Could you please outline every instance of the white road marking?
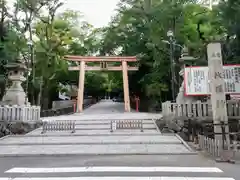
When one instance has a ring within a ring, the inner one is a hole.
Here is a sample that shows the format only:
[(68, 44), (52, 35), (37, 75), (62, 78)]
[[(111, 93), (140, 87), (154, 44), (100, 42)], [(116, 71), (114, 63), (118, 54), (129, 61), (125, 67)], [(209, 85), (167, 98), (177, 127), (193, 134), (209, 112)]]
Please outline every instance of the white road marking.
[(104, 166), (100, 167), (68, 167), (48, 168), (31, 168), (17, 167), (6, 171), (5, 173), (63, 173), (70, 172), (68, 173), (81, 172), (193, 172), (197, 172), (204, 173), (202, 172), (209, 173), (222, 173), (223, 171), (218, 168), (214, 167), (160, 167), (162, 166), (156, 167), (115, 167), (113, 166), (109, 167)]
[[(28, 177), (14, 178), (10, 180), (236, 180), (232, 178), (221, 177), (217, 178), (219, 177), (172, 177), (164, 176), (162, 177), (50, 177), (34, 178)], [(4, 179), (2, 180), (6, 180), (8, 179)]]

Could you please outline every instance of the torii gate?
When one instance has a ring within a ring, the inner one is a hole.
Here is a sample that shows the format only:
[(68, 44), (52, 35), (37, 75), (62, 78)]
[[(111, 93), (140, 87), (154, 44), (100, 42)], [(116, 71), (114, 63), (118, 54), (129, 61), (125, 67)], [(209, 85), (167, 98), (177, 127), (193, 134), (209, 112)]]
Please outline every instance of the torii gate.
[[(136, 62), (137, 58), (134, 56), (125, 57), (115, 56), (93, 57), (89, 56), (77, 56), (69, 55), (64, 57), (66, 60), (71, 61), (80, 62), (80, 66), (71, 67), (67, 68), (71, 71), (79, 71), (79, 80), (78, 97), (77, 101), (78, 107), (78, 112), (82, 112), (83, 110), (84, 89), (85, 73), (85, 71), (122, 71), (123, 75), (123, 83), (124, 95), (125, 111), (130, 112), (130, 103), (129, 92), (128, 75), (128, 71), (137, 71), (139, 67), (129, 67), (126, 62)], [(108, 66), (107, 62), (120, 62), (123, 64), (120, 66)], [(89, 62), (100, 62), (100, 66), (88, 66), (86, 63)]]

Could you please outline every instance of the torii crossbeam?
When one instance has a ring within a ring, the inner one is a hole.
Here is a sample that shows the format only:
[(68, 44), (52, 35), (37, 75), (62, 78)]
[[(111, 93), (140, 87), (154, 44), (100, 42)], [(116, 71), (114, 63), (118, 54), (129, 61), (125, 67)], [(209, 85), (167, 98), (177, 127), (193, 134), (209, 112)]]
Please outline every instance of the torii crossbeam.
[[(129, 94), (128, 75), (128, 71), (137, 71), (139, 67), (131, 67), (127, 65), (127, 62), (137, 62), (137, 58), (134, 56), (123, 57), (119, 56), (106, 56), (102, 57), (86, 56), (75, 56), (69, 55), (64, 57), (66, 60), (71, 61), (80, 62), (80, 66), (70, 67), (69, 68), (70, 71), (79, 71), (79, 78), (78, 99), (77, 98), (78, 105), (78, 112), (82, 112), (83, 110), (84, 89), (85, 71), (122, 71), (123, 75), (123, 83), (124, 95), (125, 111), (130, 112), (130, 101)], [(120, 66), (108, 66), (107, 62), (120, 62), (123, 64)], [(88, 62), (100, 62), (100, 66), (89, 66), (85, 64)]]

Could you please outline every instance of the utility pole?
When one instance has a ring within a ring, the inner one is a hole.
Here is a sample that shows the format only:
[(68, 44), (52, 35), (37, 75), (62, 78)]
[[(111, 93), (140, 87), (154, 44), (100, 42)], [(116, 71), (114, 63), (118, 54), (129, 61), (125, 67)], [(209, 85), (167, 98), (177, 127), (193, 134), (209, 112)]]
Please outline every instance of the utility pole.
[(29, 77), (29, 71), (30, 73), (29, 64), (29, 60), (31, 57), (31, 52), (30, 52), (33, 45), (33, 43), (30, 39), (27, 43), (28, 47), (29, 47), (29, 51), (27, 59), (27, 64), (26, 62), (27, 66), (27, 70), (26, 85), (26, 92), (25, 103), (27, 106), (28, 100), (28, 91)]
[[(42, 88), (43, 88), (43, 76), (40, 77), (39, 79), (39, 94), (38, 94), (38, 101), (37, 101), (37, 104), (38, 106), (41, 106), (41, 99), (42, 99)], [(42, 74), (43, 75), (43, 74)]]
[[(32, 85), (34, 84), (35, 80), (35, 72), (34, 57), (34, 50), (33, 43), (32, 28), (31, 23), (29, 23), (29, 38), (31, 42), (30, 49), (30, 60), (32, 71)], [(32, 98), (31, 96), (31, 101), (33, 105), (35, 104), (34, 91), (34, 87), (32, 87), (31, 92)]]
[(174, 53), (174, 36), (173, 31), (169, 30), (167, 33), (168, 38), (169, 36), (170, 50), (170, 58), (171, 74), (171, 81), (172, 97), (173, 102), (175, 99), (175, 68)]

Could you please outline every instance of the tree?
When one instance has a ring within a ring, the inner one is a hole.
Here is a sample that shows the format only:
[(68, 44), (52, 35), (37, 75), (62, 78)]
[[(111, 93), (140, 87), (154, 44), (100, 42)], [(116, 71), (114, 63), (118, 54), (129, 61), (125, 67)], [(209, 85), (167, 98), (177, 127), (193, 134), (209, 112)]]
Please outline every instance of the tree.
[[(102, 51), (105, 53), (116, 54), (116, 49), (120, 50), (119, 55), (137, 55), (139, 60), (139, 71), (130, 75), (130, 89), (144, 98), (158, 99), (162, 98), (162, 100), (168, 99), (171, 93), (170, 84), (170, 70), (169, 49), (168, 45), (163, 42), (163, 40), (168, 40), (167, 33), (169, 29), (173, 30), (177, 44), (189, 46), (191, 55), (199, 57), (200, 61), (198, 63), (206, 62), (206, 53), (205, 46), (207, 41), (216, 39), (224, 33), (215, 25), (215, 13), (193, 1), (187, 0), (174, 0), (170, 2), (166, 0), (161, 1), (155, 0), (148, 0), (142, 1), (138, 0), (132, 1), (122, 0), (119, 5), (118, 14), (113, 18), (109, 27), (105, 29), (105, 34)], [(175, 47), (175, 51), (174, 55), (176, 64), (175, 71), (179, 72), (180, 68), (178, 61), (181, 54), (181, 48)], [(177, 82), (180, 87), (181, 82)]]
[(39, 39), (36, 45), (36, 74), (38, 77), (42, 77), (43, 81), (43, 97), (45, 97), (44, 104), (45, 108), (49, 107), (49, 100), (48, 102), (49, 93), (52, 89), (56, 89), (58, 85), (58, 78), (67, 73), (67, 62), (62, 58), (66, 55), (68, 50), (68, 46), (71, 45), (74, 39), (78, 34), (72, 23), (72, 19), (77, 18), (76, 14), (72, 12), (65, 12), (62, 14), (56, 15), (57, 8), (61, 6), (60, 2), (54, 4), (48, 5), (49, 12), (47, 17), (42, 17), (41, 20), (36, 23), (35, 28), (36, 34)]
[(103, 75), (95, 72), (88, 72), (87, 74), (86, 72), (85, 85), (85, 92), (89, 93), (88, 94), (93, 96), (96, 97), (100, 95), (104, 94), (105, 90), (104, 88), (105, 78)]
[(231, 0), (225, 1), (221, 0), (219, 4), (219, 5), (214, 8), (215, 16), (215, 21), (216, 27), (217, 27), (223, 31), (223, 35), (221, 39), (224, 43), (224, 63), (233, 64), (239, 64), (240, 60), (240, 46), (239, 48), (240, 40), (240, 27), (239, 23), (240, 21), (238, 17), (240, 14), (240, 1), (238, 0)]

